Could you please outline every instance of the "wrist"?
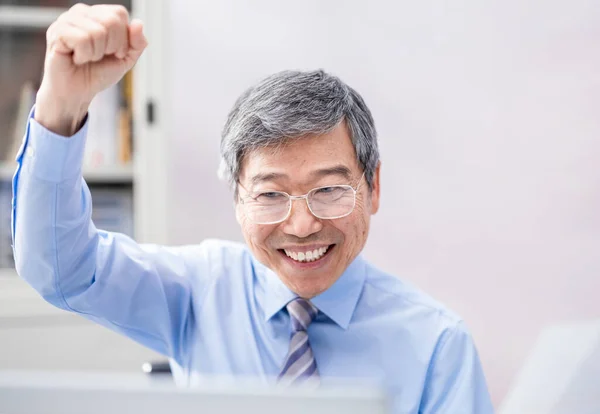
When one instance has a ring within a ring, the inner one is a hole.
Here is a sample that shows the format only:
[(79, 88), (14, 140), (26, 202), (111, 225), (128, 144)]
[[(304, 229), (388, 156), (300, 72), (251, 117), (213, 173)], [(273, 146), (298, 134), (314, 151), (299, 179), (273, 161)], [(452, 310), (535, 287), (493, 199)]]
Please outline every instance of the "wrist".
[(89, 108), (90, 101), (77, 101), (69, 102), (51, 95), (40, 89), (37, 94), (34, 118), (37, 122), (45, 128), (59, 135), (67, 137), (73, 136), (81, 127)]

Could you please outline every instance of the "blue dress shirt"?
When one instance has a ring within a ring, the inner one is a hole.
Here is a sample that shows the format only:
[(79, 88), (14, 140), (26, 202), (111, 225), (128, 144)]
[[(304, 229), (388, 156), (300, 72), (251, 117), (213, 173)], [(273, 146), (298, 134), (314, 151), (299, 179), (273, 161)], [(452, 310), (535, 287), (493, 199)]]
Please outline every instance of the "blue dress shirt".
[[(82, 163), (88, 123), (72, 138), (61, 137), (43, 128), (31, 116), (22, 146), (17, 156), (18, 166), (13, 181), (12, 229), (15, 261), (18, 273), (48, 301), (59, 308), (78, 313), (169, 357), (178, 383), (193, 387), (205, 375), (233, 375), (257, 377), (269, 381), (277, 376), (288, 351), (290, 335), (290, 321), (285, 306), (295, 296), (272, 271), (257, 261), (244, 244), (208, 239), (199, 244), (175, 247), (139, 244), (127, 236), (96, 229), (91, 219), (92, 204), (89, 190), (82, 176)], [(460, 318), (423, 293), (400, 280), (377, 269), (358, 256), (331, 288), (311, 300), (321, 312), (307, 330), (323, 384), (340, 377), (382, 381), (393, 396), (394, 413), (450, 413), (485, 414), (493, 412), (477, 352), (469, 332)]]

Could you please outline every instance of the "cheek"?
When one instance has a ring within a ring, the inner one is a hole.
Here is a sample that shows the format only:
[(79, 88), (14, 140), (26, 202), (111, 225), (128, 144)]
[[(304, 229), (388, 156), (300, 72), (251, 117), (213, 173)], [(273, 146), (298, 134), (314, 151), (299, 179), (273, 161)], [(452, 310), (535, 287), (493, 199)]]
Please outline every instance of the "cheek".
[(352, 259), (364, 245), (368, 236), (370, 215), (365, 210), (362, 204), (356, 206), (355, 211), (346, 219), (344, 219), (335, 225), (337, 229), (343, 233), (344, 235), (346, 246), (343, 253), (348, 259)]
[(260, 251), (270, 251), (266, 245), (266, 242), (269, 236), (274, 230), (269, 226), (257, 225), (243, 218), (240, 223), (243, 235), (248, 245), (250, 245), (257, 255)]

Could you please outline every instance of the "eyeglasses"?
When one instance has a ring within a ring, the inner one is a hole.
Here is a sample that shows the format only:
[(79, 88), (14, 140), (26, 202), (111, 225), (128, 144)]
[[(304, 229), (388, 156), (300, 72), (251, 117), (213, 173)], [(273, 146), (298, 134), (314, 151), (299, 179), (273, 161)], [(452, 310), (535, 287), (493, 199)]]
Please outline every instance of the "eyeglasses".
[(352, 213), (356, 203), (356, 196), (365, 173), (363, 173), (357, 184), (356, 189), (349, 185), (337, 185), (320, 187), (310, 190), (306, 195), (295, 196), (279, 191), (258, 192), (250, 193), (244, 197), (240, 197), (244, 212), (249, 219), (257, 224), (276, 224), (285, 221), (290, 215), (293, 200), (305, 199), (312, 214), (317, 218), (330, 220), (345, 217)]

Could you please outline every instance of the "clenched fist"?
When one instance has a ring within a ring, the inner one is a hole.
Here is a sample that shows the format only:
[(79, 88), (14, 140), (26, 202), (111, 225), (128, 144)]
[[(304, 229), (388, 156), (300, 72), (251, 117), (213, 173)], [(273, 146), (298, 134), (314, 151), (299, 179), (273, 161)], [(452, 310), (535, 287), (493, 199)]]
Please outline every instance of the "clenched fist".
[(123, 6), (109, 5), (98, 5), (92, 6), (77, 4), (59, 17), (47, 30), (47, 46), (44, 69), (44, 74), (37, 97), (35, 119), (45, 127), (61, 135), (70, 136), (76, 132), (87, 112), (90, 104), (96, 94), (119, 81), (134, 65), (147, 45), (141, 22), (134, 20), (130, 22), (127, 10)]

